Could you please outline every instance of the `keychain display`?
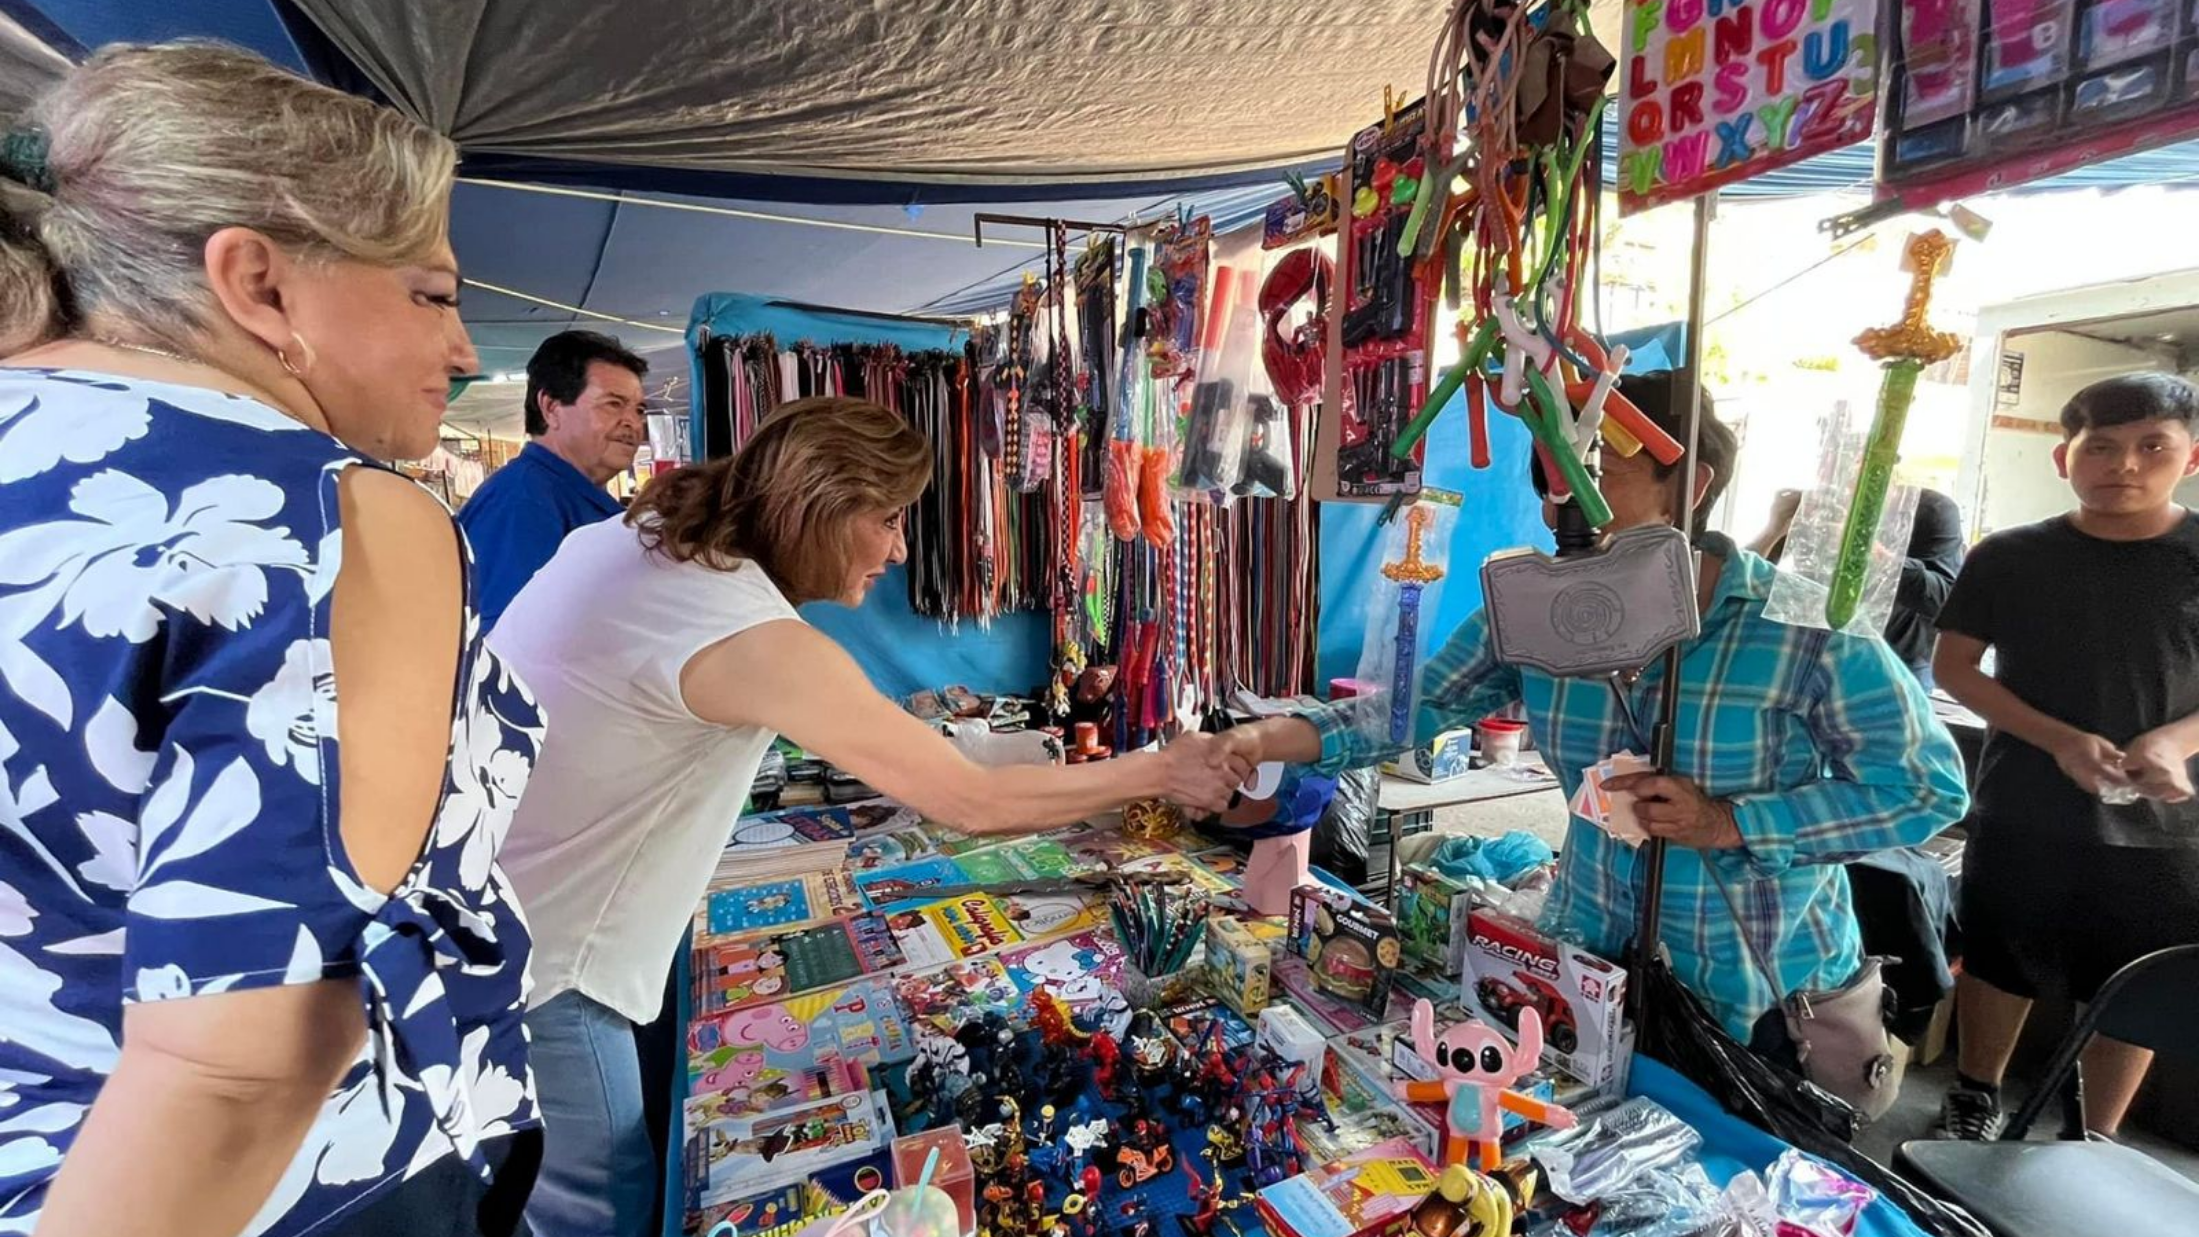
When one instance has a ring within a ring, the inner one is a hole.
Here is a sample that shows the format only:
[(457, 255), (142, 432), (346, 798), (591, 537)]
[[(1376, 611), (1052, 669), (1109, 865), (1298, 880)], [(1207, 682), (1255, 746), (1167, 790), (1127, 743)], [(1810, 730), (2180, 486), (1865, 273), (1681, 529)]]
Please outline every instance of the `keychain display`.
[(1075, 264), (1076, 314), (1081, 361), (1077, 378), (1077, 392), (1083, 411), (1081, 478), (1084, 498), (1102, 498), (1105, 492), (1117, 397), (1115, 378), (1117, 371), (1116, 296), (1117, 250), (1114, 237), (1102, 235), (1091, 240)]

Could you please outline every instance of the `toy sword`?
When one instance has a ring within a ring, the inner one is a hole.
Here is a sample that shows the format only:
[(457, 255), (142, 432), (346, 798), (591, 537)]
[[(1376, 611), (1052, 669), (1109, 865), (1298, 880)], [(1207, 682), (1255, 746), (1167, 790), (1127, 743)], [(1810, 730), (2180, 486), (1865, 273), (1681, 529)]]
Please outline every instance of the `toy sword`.
[(1425, 505), (1416, 505), (1407, 512), (1406, 546), (1401, 560), (1381, 566), (1382, 574), (1399, 585), (1390, 721), (1390, 742), (1401, 744), (1410, 741), (1416, 660), (1418, 615), (1424, 587), (1443, 577), (1443, 569), (1423, 560), (1423, 540), (1432, 515)]
[(1831, 630), (1843, 630), (1857, 612), (1918, 377), (1925, 366), (1950, 357), (1960, 350), (1960, 340), (1952, 333), (1932, 329), (1925, 320), (1936, 277), (1943, 272), (1954, 245), (1953, 239), (1937, 231), (1912, 235), (1905, 249), (1904, 268), (1912, 275), (1903, 316), (1895, 326), (1864, 330), (1854, 341), (1865, 354), (1884, 363), (1882, 384), (1845, 525), (1827, 598), (1826, 619)]

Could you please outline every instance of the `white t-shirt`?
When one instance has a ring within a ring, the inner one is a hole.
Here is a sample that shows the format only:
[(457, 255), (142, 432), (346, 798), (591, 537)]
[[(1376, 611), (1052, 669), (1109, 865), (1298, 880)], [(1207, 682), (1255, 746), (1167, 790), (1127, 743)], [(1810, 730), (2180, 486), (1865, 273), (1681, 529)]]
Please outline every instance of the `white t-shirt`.
[(534, 933), (532, 1006), (573, 988), (637, 1023), (651, 1022), (661, 1009), (666, 973), (775, 734), (761, 727), (725, 727), (702, 720), (685, 705), (678, 682), (685, 663), (706, 647), (760, 623), (801, 619), (761, 568), (750, 562), (726, 572), (646, 554), (635, 530), (616, 518), (577, 529), (516, 597), (488, 638), (491, 645), (533, 689), (548, 718), (548, 730), (529, 789), (518, 808), (500, 858)]

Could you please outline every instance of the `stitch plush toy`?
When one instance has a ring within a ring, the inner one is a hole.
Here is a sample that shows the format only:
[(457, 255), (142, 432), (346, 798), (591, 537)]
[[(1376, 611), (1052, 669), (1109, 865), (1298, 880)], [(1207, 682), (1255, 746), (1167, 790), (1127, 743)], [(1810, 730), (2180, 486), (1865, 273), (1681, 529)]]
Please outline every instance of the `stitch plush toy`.
[(1571, 1128), (1577, 1120), (1569, 1110), (1506, 1089), (1538, 1067), (1543, 1043), (1539, 1013), (1531, 1007), (1520, 1010), (1519, 1047), (1515, 1050), (1500, 1033), (1472, 1019), (1451, 1025), (1439, 1039), (1434, 1032), (1434, 1007), (1424, 998), (1415, 1003), (1411, 1025), (1415, 1052), (1441, 1075), (1435, 1081), (1408, 1081), (1397, 1084), (1398, 1096), (1413, 1103), (1447, 1103), (1444, 1163), (1466, 1164), (1470, 1149), (1478, 1149), (1480, 1170), (1493, 1171), (1501, 1161), (1502, 1110), (1556, 1129)]

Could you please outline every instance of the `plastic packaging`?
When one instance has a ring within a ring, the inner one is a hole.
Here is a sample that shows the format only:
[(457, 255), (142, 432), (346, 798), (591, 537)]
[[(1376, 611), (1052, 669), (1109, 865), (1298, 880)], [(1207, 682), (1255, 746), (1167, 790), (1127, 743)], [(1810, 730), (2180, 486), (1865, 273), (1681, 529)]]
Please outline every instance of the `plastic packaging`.
[(1238, 479), (1232, 488), (1233, 496), (1292, 499), (1297, 492), (1295, 438), (1291, 412), (1269, 394), (1255, 391), (1246, 408), (1247, 428)]
[[(1821, 463), (1816, 483), (1805, 491), (1790, 528), (1776, 581), (1764, 606), (1767, 618), (1790, 625), (1825, 629), (1827, 601), (1863, 455), (1869, 417), (1857, 417), (1844, 400), (1828, 419), (1817, 456)], [(1845, 630), (1857, 635), (1882, 632), (1892, 613), (1917, 502), (1917, 488), (1897, 483), (1889, 490), (1864, 583), (1862, 600)]]
[(1253, 427), (1251, 382), (1258, 355), (1260, 322), (1255, 302), (1256, 273), (1222, 266), (1215, 269), (1214, 292), (1199, 353), (1199, 366), (1190, 404), (1179, 425), (1180, 458), (1176, 488), (1227, 503), (1239, 479)]
[(1724, 1237), (1735, 1232), (1724, 1197), (1699, 1164), (1692, 1161), (1644, 1172), (1617, 1185), (1599, 1199), (1585, 1237)]
[(1391, 523), (1384, 541), (1379, 580), (1366, 597), (1366, 635), (1355, 677), (1374, 686), (1369, 694), (1352, 698), (1354, 724), (1376, 744), (1399, 748), (1412, 743), (1414, 721), (1420, 698), (1421, 673), (1433, 649), (1432, 619), (1440, 601), (1457, 509), (1440, 503), (1420, 502), (1404, 509)]
[(1654, 1100), (1638, 1098), (1626, 1101), (1581, 1127), (1544, 1138), (1533, 1146), (1530, 1154), (1544, 1170), (1549, 1189), (1569, 1202), (1584, 1204), (1608, 1196), (1639, 1175), (1679, 1164), (1693, 1156), (1701, 1144), (1701, 1135)]
[(1144, 246), (1134, 246), (1128, 254), (1129, 303), (1123, 326), (1112, 418), (1106, 452), (1102, 490), (1107, 526), (1117, 539), (1130, 542), (1139, 536), (1138, 487), (1142, 467), (1138, 431), (1143, 421), (1151, 369), (1143, 357), (1145, 281), (1148, 253)]
[(1865, 1209), (1879, 1197), (1873, 1188), (1806, 1154), (1790, 1147), (1761, 1177), (1751, 1171), (1739, 1174), (1729, 1182), (1724, 1193), (1724, 1207), (1737, 1237), (1852, 1237)]

